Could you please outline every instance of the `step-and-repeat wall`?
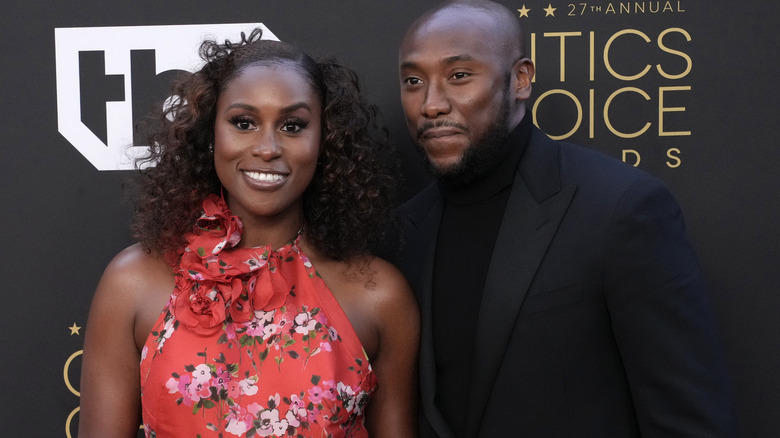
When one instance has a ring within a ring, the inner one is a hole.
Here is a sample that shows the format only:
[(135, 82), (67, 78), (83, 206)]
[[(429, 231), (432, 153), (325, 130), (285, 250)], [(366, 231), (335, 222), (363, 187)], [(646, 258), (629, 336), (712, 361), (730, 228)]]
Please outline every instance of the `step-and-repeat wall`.
[[(296, 43), (315, 56), (334, 56), (360, 73), (367, 96), (379, 106), (392, 143), (400, 150), (406, 175), (402, 195), (407, 198), (429, 180), (406, 135), (398, 97), (397, 46), (407, 25), (435, 2), (412, 0), (386, 1), (254, 0), (208, 1), (91, 1), (17, 2), (5, 6), (0, 21), (2, 52), (0, 67), (0, 190), (2, 230), (2, 386), (5, 395), (0, 420), (0, 436), (70, 437), (77, 434), (81, 354), (90, 299), (104, 267), (116, 252), (133, 242), (127, 227), (131, 210), (122, 193), (133, 155), (145, 146), (133, 133), (133, 125), (164, 95), (177, 72), (198, 68), (197, 47), (204, 35), (235, 39), (240, 31), (263, 26), (267, 36)], [(778, 124), (780, 93), (775, 79), (780, 68), (779, 3), (757, 0), (739, 2), (564, 0), (503, 0), (525, 26), (530, 54), (537, 66), (532, 105), (535, 123), (554, 137), (581, 143), (648, 171), (665, 181), (679, 200), (707, 276), (737, 398), (743, 433), (748, 438), (780, 435), (780, 289), (780, 234), (777, 229), (780, 206)]]

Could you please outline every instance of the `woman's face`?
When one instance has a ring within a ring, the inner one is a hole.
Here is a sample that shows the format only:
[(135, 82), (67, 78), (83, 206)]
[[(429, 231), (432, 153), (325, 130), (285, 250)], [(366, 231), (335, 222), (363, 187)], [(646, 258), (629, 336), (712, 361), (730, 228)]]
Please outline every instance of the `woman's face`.
[(311, 181), (316, 168), (320, 145), (322, 104), (309, 83), (297, 68), (285, 63), (270, 65), (246, 67), (226, 85), (218, 99), (215, 126), (214, 159), (217, 176), (227, 192), (227, 201), (232, 213), (243, 220), (264, 219), (302, 221), (302, 195)]

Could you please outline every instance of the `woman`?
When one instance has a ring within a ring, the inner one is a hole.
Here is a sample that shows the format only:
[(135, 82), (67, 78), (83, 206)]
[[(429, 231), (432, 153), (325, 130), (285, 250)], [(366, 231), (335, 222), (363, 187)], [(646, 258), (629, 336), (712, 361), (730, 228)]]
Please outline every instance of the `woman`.
[(176, 85), (173, 104), (165, 110), (150, 140), (152, 166), (143, 170), (134, 228), (139, 243), (121, 252), (107, 267), (92, 303), (85, 342), (81, 387), (80, 437), (136, 436), (142, 418), (146, 436), (414, 436), (418, 315), (411, 292), (402, 276), (389, 263), (369, 255), (368, 245), (382, 239), (391, 208), (386, 191), (393, 183), (376, 158), (381, 143), (370, 136), (375, 111), (361, 100), (355, 73), (331, 62), (318, 63), (288, 44), (263, 40), (257, 30), (236, 44), (205, 41), (200, 50), (206, 66)]

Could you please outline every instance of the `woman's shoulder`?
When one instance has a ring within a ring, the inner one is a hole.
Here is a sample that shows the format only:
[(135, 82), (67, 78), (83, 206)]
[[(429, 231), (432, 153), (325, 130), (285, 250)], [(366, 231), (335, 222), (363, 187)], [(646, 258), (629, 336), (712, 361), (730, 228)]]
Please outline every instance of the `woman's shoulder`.
[(380, 341), (393, 326), (407, 322), (414, 327), (419, 316), (416, 302), (409, 285), (398, 269), (386, 260), (374, 256), (364, 255), (341, 261), (319, 255), (311, 248), (304, 248), (314, 267), (338, 302), (350, 321), (370, 358), (374, 358), (378, 352)]
[(110, 262), (104, 272), (93, 298), (92, 311), (98, 314), (109, 315), (115, 323), (124, 322), (132, 332), (138, 347), (142, 346), (156, 319), (173, 291), (175, 283), (173, 270), (162, 255), (147, 251), (138, 243), (119, 252)]
[(165, 299), (171, 294), (174, 283), (174, 275), (171, 267), (162, 255), (146, 251), (140, 244), (135, 244), (119, 252), (108, 264), (99, 282), (93, 301), (108, 301), (108, 306), (114, 310), (120, 308), (137, 315), (140, 309), (145, 308), (149, 302), (159, 303)]
[(172, 267), (167, 263), (163, 255), (147, 251), (141, 244), (137, 243), (120, 251), (109, 263), (105, 270), (102, 281), (109, 281), (113, 286), (124, 287), (142, 284), (153, 284), (157, 281), (172, 279), (173, 275)]
[(315, 268), (326, 281), (336, 296), (347, 294), (357, 301), (363, 301), (375, 307), (400, 301), (406, 301), (413, 298), (409, 284), (401, 273), (393, 264), (379, 257), (367, 255), (360, 255), (344, 261), (331, 259), (324, 257), (316, 257), (312, 261)]
[(332, 293), (337, 296), (346, 294), (362, 315), (370, 317), (378, 328), (382, 329), (410, 318), (414, 319), (418, 317), (417, 304), (410, 285), (402, 274), (394, 265), (383, 259), (373, 256), (363, 256), (344, 262), (338, 262), (339, 268), (335, 271), (339, 273), (340, 280), (333, 285), (339, 288)]

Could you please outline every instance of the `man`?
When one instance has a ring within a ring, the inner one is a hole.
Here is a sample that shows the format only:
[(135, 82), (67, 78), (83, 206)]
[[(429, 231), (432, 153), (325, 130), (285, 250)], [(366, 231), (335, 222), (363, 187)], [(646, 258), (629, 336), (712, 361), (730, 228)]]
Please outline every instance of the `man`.
[(660, 436), (732, 437), (735, 427), (733, 409), (710, 305), (695, 255), (687, 239), (680, 210), (667, 189), (658, 180), (630, 166), (581, 147), (554, 141), (533, 126), (524, 101), (530, 97), (534, 65), (525, 56), (520, 25), (510, 10), (491, 2), (448, 3), (423, 15), (408, 29), (399, 51), (401, 98), (409, 130), (437, 181), (402, 207), (405, 247), (398, 263), (418, 294), (423, 318), (421, 346), (421, 434), (425, 437), (653, 437)]

